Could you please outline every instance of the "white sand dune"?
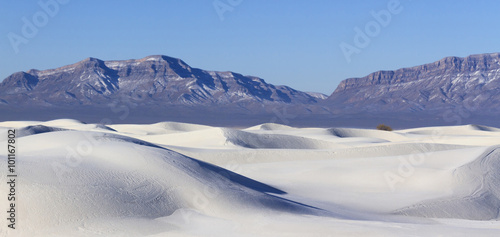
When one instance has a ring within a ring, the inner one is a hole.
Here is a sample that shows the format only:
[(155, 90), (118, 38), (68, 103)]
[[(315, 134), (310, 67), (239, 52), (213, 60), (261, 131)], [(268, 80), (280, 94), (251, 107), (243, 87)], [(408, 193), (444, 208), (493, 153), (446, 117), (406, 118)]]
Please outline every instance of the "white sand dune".
[(197, 159), (221, 166), (230, 165), (292, 161), (302, 161), (327, 160), (353, 158), (379, 157), (418, 154), (436, 151), (453, 150), (470, 147), (470, 146), (429, 143), (412, 143), (390, 144), (383, 143), (378, 145), (362, 146), (355, 149), (351, 147), (347, 147), (327, 149), (319, 149), (315, 150), (311, 149), (243, 149), (236, 147), (232, 149), (197, 149), (184, 147), (172, 146), (170, 148), (181, 153)]
[(362, 129), (342, 128), (333, 128), (328, 130), (334, 135), (342, 138), (351, 137), (369, 137), (376, 138), (389, 141), (403, 141), (407, 139), (406, 137), (397, 133), (389, 132), (390, 131), (372, 130)]
[(267, 123), (263, 124), (255, 126), (245, 129), (250, 131), (253, 130), (279, 130), (277, 131), (284, 130), (296, 130), (295, 128), (288, 126), (280, 124), (272, 123)]
[(264, 134), (260, 133), (255, 133), (244, 131), (232, 129), (224, 129), (224, 135), (227, 141), (235, 145), (246, 148), (259, 149), (324, 149), (340, 147), (344, 147), (345, 146), (331, 142), (318, 139), (310, 138), (306, 137), (272, 133), (268, 133)]
[[(6, 222), (0, 229), (0, 236), (499, 236), (500, 230), (500, 129), (477, 125), (421, 128), (390, 132), (365, 129), (331, 128), (296, 128), (275, 124), (264, 124), (245, 129), (221, 128), (190, 124), (168, 122), (146, 125), (127, 124), (117, 125), (99, 125), (64, 119), (45, 122), (28, 121), (0, 123), (0, 144), (6, 144), (8, 128), (17, 129), (18, 210), (17, 230), (6, 229)], [(0, 152), (1, 170), (7, 170), (7, 151), (3, 148)], [(8, 193), (5, 174), (0, 177), (0, 193)], [(10, 204), (5, 198), (0, 198), (0, 206), (5, 207)]]
[[(273, 196), (284, 192), (280, 190), (207, 163), (192, 159), (177, 153), (140, 140), (104, 133), (66, 131), (43, 129), (35, 129), (34, 133), (18, 138), (20, 144), (36, 144), (44, 149), (24, 149), (18, 161), (23, 173), (22, 183), (26, 190), (22, 195), (24, 204), (20, 216), (32, 216), (22, 223), (32, 229), (40, 229), (46, 226), (73, 224), (83, 224), (86, 218), (105, 218), (130, 217), (153, 218), (171, 215), (174, 211), (183, 208), (193, 208), (205, 214), (217, 216), (223, 213), (230, 214), (232, 209), (260, 209), (309, 214), (320, 214), (321, 210)], [(204, 190), (216, 197), (207, 204), (199, 203), (204, 197)], [(78, 155), (79, 144), (82, 142), (95, 145), (86, 147), (85, 155)], [(43, 213), (48, 213), (57, 218), (43, 218)], [(67, 151), (75, 147), (75, 154)], [(31, 128), (20, 128), (25, 131)], [(321, 215), (331, 215), (325, 212)]]
[(149, 125), (135, 125), (131, 124), (119, 125), (111, 125), (108, 127), (118, 130), (122, 133), (132, 134), (137, 135), (157, 135), (174, 133), (194, 131), (208, 129), (212, 127), (201, 125), (192, 124), (173, 122), (162, 122), (158, 123)]
[(494, 133), (488, 133), (491, 132), (500, 132), (500, 129), (481, 125), (464, 125), (460, 126), (436, 127), (420, 128), (416, 128), (404, 130), (399, 131), (402, 132), (416, 134), (425, 134), (430, 135), (434, 134), (447, 135), (476, 135), (474, 134), (483, 135), (494, 135)]
[(479, 220), (483, 220), (500, 219), (500, 146), (495, 146), (488, 149), (475, 160), (454, 170), (453, 175), (453, 180), (450, 186), (452, 189), (452, 194), (446, 197), (427, 201), (405, 208), (396, 212), (409, 215), (428, 217), (449, 218)]

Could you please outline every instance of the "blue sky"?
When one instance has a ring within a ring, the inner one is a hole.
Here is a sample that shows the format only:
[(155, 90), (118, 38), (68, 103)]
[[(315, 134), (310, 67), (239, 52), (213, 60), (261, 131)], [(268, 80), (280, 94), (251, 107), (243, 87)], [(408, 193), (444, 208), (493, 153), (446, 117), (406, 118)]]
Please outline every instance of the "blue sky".
[[(273, 84), (284, 84), (303, 91), (313, 91), (331, 94), (341, 80), (351, 77), (361, 77), (378, 70), (389, 70), (432, 62), (447, 56), (466, 56), (470, 54), (500, 52), (498, 21), (499, 1), (485, 1), (363, 0), (340, 1), (326, 0), (301, 1), (281, 0), (154, 0), (135, 1), (59, 0), (57, 10), (53, 6), (46, 11), (39, 3), (54, 2), (58, 0), (23, 1), (0, 0), (0, 80), (17, 71), (26, 71), (32, 68), (49, 69), (77, 62), (90, 56), (106, 60), (141, 58), (155, 54), (162, 54), (182, 59), (191, 66), (208, 70), (231, 71), (260, 77)], [(348, 61), (340, 45), (356, 47), (356, 52), (351, 54)], [(356, 46), (356, 28), (369, 39)], [(372, 13), (389, 13), (390, 19), (381, 17), (382, 21), (377, 21)], [(36, 28), (36, 32), (26, 30), (26, 20)]]

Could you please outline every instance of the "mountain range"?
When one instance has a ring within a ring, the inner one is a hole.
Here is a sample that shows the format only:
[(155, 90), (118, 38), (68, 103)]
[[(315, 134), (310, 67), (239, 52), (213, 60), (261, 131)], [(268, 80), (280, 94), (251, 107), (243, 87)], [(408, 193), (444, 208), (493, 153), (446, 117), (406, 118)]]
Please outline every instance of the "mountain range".
[(285, 86), (272, 85), (257, 77), (228, 72), (208, 71), (191, 67), (180, 59), (159, 55), (149, 56), (138, 60), (104, 61), (94, 58), (89, 58), (74, 64), (50, 70), (32, 70), (12, 74), (0, 83), (0, 107), (4, 112), (0, 119), (21, 120), (41, 120), (65, 117), (72, 117), (95, 122), (104, 118), (119, 117), (113, 122), (149, 122), (169, 120), (203, 123), (214, 125), (230, 121), (236, 125), (248, 125), (260, 122), (277, 122), (308, 126), (371, 126), (375, 123), (386, 121), (404, 127), (423, 125), (458, 124), (476, 122), (496, 126), (496, 119), (500, 112), (500, 53), (472, 55), (464, 58), (456, 57), (447, 57), (433, 63), (390, 71), (379, 71), (360, 78), (352, 78), (342, 81), (329, 97), (320, 93), (304, 92)]
[(298, 91), (286, 86), (275, 86), (267, 83), (262, 79), (231, 72), (215, 72), (192, 68), (180, 59), (160, 55), (156, 55), (137, 60), (115, 61), (104, 61), (93, 58), (89, 58), (74, 64), (51, 70), (30, 70), (26, 72), (18, 72), (6, 78), (0, 85), (0, 93), (4, 102), (9, 104), (30, 103), (61, 106), (70, 105), (89, 105), (104, 104), (123, 96), (136, 98), (147, 97), (146, 103), (162, 105), (170, 104), (193, 105), (223, 105), (227, 104), (259, 102), (266, 103), (315, 103), (323, 99), (323, 97)]
[(379, 71), (362, 78), (353, 78), (342, 81), (328, 99), (328, 103), (347, 105), (352, 108), (370, 112), (381, 111), (399, 112), (404, 111), (434, 111), (463, 106), (471, 110), (475, 109), (488, 110), (488, 113), (499, 111), (500, 87), (500, 53), (486, 54), (472, 55), (464, 58), (456, 57), (447, 57), (433, 63), (391, 71)]

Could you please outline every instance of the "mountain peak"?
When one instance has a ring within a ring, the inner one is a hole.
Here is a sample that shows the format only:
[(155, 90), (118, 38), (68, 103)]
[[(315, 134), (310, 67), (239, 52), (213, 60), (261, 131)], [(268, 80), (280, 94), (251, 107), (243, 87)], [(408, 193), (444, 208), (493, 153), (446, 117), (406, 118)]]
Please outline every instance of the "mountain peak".
[(163, 55), (152, 55), (145, 57), (139, 60), (142, 61), (166, 61), (179, 60), (179, 59), (171, 57), (170, 57)]
[(103, 61), (97, 58), (89, 57), (85, 59), (80, 62), (98, 62)]
[[(105, 67), (104, 62), (104, 61), (97, 58), (89, 57), (77, 63), (72, 65), (67, 65), (71, 67), (71, 66), (82, 67), (92, 66), (97, 67)], [(60, 67), (63, 68), (65, 67)]]

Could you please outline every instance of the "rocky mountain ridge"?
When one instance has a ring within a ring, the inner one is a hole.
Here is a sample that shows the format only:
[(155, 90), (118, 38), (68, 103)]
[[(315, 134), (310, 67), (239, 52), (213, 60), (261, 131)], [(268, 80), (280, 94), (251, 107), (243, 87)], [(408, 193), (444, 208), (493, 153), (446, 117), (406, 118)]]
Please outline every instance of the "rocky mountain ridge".
[(334, 92), (327, 98), (327, 103), (353, 112), (357, 111), (398, 112), (433, 111), (458, 107), (466, 107), (470, 110), (474, 109), (480, 112), (498, 112), (500, 99), (500, 53), (472, 55), (464, 58), (456, 57), (448, 57), (432, 63), (409, 68), (404, 68), (392, 71), (378, 71), (361, 78), (353, 78), (342, 81)]
[(277, 86), (266, 83), (262, 78), (247, 76), (232, 72), (223, 72), (207, 71), (191, 67), (181, 60), (161, 55), (155, 55), (136, 60), (110, 61), (104, 61), (94, 58), (89, 58), (77, 63), (55, 69), (45, 70), (30, 70), (26, 72), (18, 72), (6, 78), (0, 85), (0, 98), (5, 103), (11, 104), (30, 103), (61, 106), (62, 105), (91, 105), (108, 103), (119, 97), (129, 97), (140, 99), (147, 104), (209, 105), (214, 104), (220, 105), (254, 103), (294, 103), (305, 104), (316, 103), (323, 98), (318, 94), (301, 92), (286, 86)]

